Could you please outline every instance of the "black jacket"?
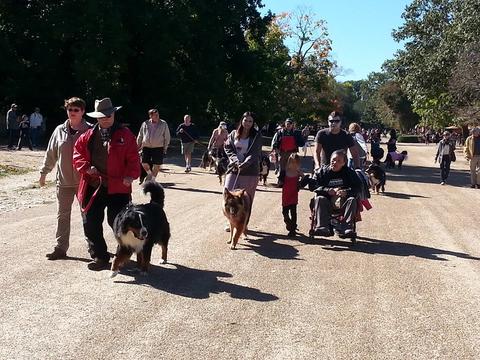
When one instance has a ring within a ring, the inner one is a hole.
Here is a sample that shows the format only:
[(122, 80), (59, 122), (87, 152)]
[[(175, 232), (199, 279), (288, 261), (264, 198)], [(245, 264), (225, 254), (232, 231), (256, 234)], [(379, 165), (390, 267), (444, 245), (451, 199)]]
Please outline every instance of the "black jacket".
[(357, 197), (361, 189), (362, 183), (354, 170), (345, 165), (339, 172), (335, 172), (328, 166), (321, 167), (311, 180), (309, 185), (309, 189), (315, 192), (319, 195), (329, 197), (328, 191), (335, 188), (340, 188), (347, 189), (347, 197)]

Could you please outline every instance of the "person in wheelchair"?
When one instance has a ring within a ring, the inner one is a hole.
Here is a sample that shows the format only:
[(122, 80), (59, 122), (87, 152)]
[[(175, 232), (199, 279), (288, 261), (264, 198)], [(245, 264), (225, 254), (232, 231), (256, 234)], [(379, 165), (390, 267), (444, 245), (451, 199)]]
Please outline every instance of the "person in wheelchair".
[(332, 236), (330, 225), (332, 214), (342, 214), (344, 226), (343, 231), (343, 235), (347, 236), (353, 236), (355, 232), (354, 227), (355, 219), (357, 208), (357, 196), (361, 189), (361, 183), (359, 178), (353, 170), (347, 166), (347, 157), (344, 150), (337, 150), (332, 153), (330, 160), (330, 165), (323, 166), (318, 170), (314, 176), (313, 183), (310, 184), (310, 189), (315, 192), (314, 203), (315, 222), (313, 230), (313, 235), (322, 236)]

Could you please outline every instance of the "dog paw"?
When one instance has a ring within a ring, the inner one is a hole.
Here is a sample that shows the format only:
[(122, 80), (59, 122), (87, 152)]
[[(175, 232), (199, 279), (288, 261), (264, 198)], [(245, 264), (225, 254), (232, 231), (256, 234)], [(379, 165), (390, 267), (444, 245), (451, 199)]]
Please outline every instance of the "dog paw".
[(167, 260), (165, 259), (161, 261), (161, 264), (167, 264)]
[(110, 276), (110, 278), (113, 278), (117, 276), (119, 272), (117, 271), (111, 271)]
[(233, 245), (231, 245), (230, 248), (232, 250), (236, 250), (236, 247)]
[(229, 244), (233, 241), (231, 240), (227, 240), (226, 243)]

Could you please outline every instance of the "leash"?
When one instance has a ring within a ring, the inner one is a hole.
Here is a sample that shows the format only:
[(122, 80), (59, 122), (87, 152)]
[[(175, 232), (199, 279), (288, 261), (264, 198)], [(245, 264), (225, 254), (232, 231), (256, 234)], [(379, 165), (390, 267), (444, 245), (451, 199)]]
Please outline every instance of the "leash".
[(187, 135), (192, 141), (208, 149), (208, 145), (206, 145), (199, 141), (194, 139), (193, 138), (184, 128), (183, 131), (184, 129), (183, 133)]
[[(84, 208), (82, 205), (83, 204), (80, 204), (80, 208), (82, 213), (86, 213), (89, 210), (93, 203), (98, 193), (101, 188), (102, 184), (102, 176), (100, 176), (99, 179), (99, 184), (92, 195), (91, 196), (88, 202)], [(88, 184), (87, 185), (88, 187)]]

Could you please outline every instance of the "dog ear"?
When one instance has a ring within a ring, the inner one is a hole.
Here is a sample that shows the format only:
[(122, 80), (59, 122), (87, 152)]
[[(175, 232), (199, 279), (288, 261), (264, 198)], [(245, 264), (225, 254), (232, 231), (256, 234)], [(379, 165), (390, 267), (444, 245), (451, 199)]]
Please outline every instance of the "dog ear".
[(225, 199), (231, 196), (231, 194), (229, 190), (225, 187), (224, 190), (223, 195)]

